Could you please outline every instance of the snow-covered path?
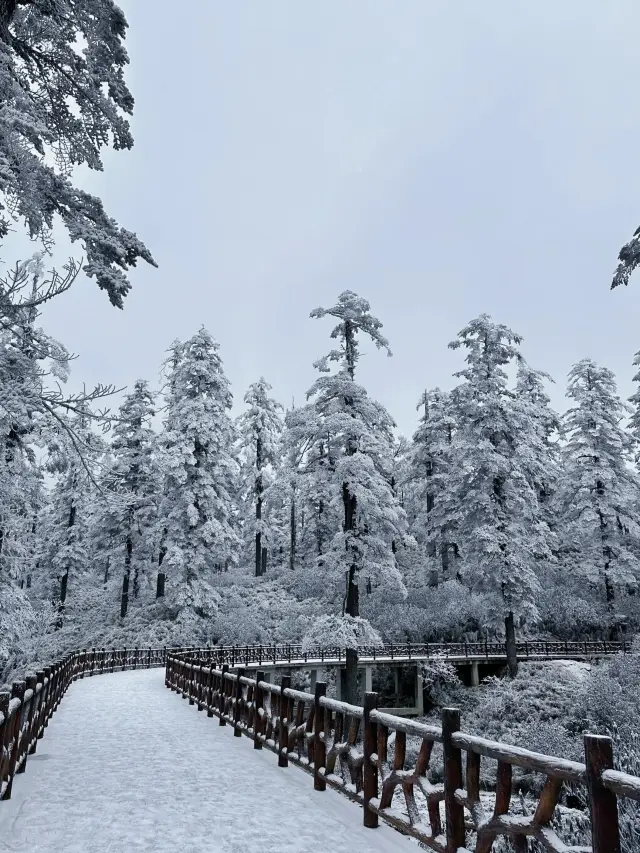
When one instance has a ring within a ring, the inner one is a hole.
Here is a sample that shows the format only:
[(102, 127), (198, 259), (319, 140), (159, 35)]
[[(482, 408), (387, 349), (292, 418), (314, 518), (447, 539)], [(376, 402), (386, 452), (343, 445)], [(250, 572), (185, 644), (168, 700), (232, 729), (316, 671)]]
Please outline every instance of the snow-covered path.
[(248, 738), (234, 739), (231, 726), (223, 727), (164, 687), (164, 670), (155, 669), (96, 676), (72, 684), (22, 775), (16, 777), (11, 801), (0, 802), (0, 851), (39, 853), (179, 853), (327, 853), (412, 853), (418, 846), (385, 825), (373, 830), (363, 828), (361, 808), (332, 790), (314, 792), (312, 778), (297, 767), (277, 768), (277, 757), (267, 750), (256, 751)]

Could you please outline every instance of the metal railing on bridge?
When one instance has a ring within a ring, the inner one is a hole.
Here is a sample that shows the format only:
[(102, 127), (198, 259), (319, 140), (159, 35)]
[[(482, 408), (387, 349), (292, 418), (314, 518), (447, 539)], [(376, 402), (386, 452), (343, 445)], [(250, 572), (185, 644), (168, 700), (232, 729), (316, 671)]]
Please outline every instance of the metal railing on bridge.
[[(358, 651), (358, 658), (364, 662), (425, 660), (436, 657), (444, 657), (455, 662), (465, 662), (507, 660), (506, 643), (484, 641), (480, 642), (387, 643), (379, 646), (361, 647)], [(299, 644), (274, 644), (270, 645), (221, 646), (207, 647), (208, 659), (220, 666), (226, 663), (233, 667), (242, 665), (246, 668), (266, 665), (316, 663), (340, 663), (345, 661), (345, 651), (337, 646), (319, 646), (305, 649)], [(520, 661), (566, 658), (578, 660), (601, 657), (628, 651), (626, 641), (561, 641), (529, 640), (516, 643), (517, 656)]]

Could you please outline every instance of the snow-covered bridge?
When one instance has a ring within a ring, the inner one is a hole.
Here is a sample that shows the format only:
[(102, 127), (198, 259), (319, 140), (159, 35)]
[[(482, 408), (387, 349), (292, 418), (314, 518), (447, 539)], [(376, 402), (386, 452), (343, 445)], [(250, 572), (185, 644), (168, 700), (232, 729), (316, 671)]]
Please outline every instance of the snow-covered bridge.
[[(213, 664), (190, 650), (79, 651), (12, 686), (12, 696), (0, 695), (0, 851), (124, 852), (187, 849), (191, 851), (327, 851), (409, 853), (417, 839), (437, 853), (490, 852), (495, 838), (510, 837), (517, 850), (526, 850), (529, 836), (554, 853), (590, 849), (566, 846), (558, 835), (564, 827), (554, 824), (564, 785), (583, 787), (590, 807), (593, 853), (620, 853), (617, 798), (640, 800), (640, 779), (614, 770), (611, 739), (585, 734), (585, 763), (569, 761), (464, 733), (457, 709), (444, 709), (441, 727), (407, 720), (378, 710), (376, 693), (366, 693), (364, 708), (327, 697), (325, 683), (318, 682), (313, 694), (291, 689), (291, 675), (282, 675), (279, 685)], [(514, 768), (542, 776), (539, 801), (527, 804), (514, 798)], [(486, 791), (481, 784), (481, 764), (497, 760), (496, 791)], [(439, 760), (442, 784), (429, 779), (432, 758)], [(166, 658), (164, 674), (157, 667)], [(109, 672), (104, 678), (84, 677)]]
[(163, 670), (126, 671), (73, 683), (33, 755), (29, 757), (27, 771), (15, 779), (11, 799), (0, 804), (0, 851), (34, 853), (173, 853), (182, 849), (195, 853), (266, 853), (277, 850), (283, 853), (377, 853), (408, 853), (416, 847), (389, 826), (373, 833), (362, 826), (361, 811), (336, 791), (315, 792), (299, 770), (279, 768), (271, 753), (253, 753), (248, 740), (234, 741), (232, 728), (216, 726), (165, 688)]

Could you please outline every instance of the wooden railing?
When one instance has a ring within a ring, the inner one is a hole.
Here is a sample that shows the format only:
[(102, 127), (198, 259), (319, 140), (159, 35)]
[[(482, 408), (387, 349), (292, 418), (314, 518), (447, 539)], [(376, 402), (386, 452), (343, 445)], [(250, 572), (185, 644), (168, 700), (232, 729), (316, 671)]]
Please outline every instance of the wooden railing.
[[(332, 663), (345, 661), (345, 651), (338, 646), (321, 646), (305, 649), (299, 644), (275, 644), (273, 645), (217, 646), (206, 649), (211, 661), (218, 667), (227, 662), (231, 667), (240, 666), (250, 667), (291, 663), (299, 665), (305, 663)], [(357, 652), (361, 661), (423, 660), (441, 656), (460, 662), (506, 660), (507, 655), (505, 642), (478, 642), (385, 644), (380, 646), (363, 647)], [(545, 641), (531, 640), (516, 643), (518, 660), (535, 660), (559, 658), (580, 659), (606, 656), (628, 651), (627, 641)]]
[(28, 756), (36, 752), (38, 740), (42, 738), (48, 723), (69, 686), (74, 680), (88, 676), (125, 670), (163, 666), (166, 661), (167, 649), (100, 649), (84, 649), (72, 653), (20, 681), (13, 682), (10, 692), (0, 692), (0, 800), (6, 800), (11, 797), (13, 782), (16, 774), (25, 772)]
[[(570, 761), (487, 740), (460, 731), (460, 715), (457, 709), (444, 709), (440, 728), (383, 713), (377, 709), (377, 693), (366, 693), (364, 708), (327, 698), (325, 683), (316, 683), (314, 695), (292, 689), (290, 676), (282, 676), (279, 686), (266, 682), (263, 671), (254, 679), (246, 677), (243, 667), (231, 672), (228, 662), (216, 669), (202, 654), (168, 653), (164, 683), (210, 717), (217, 716), (220, 725), (232, 724), (235, 736), (249, 736), (256, 750), (265, 747), (277, 754), (279, 766), (286, 767), (291, 761), (313, 775), (315, 790), (324, 791), (329, 784), (363, 805), (364, 826), (376, 828), (380, 818), (439, 853), (489, 853), (496, 838), (510, 838), (517, 851), (527, 851), (527, 838), (534, 838), (550, 853), (567, 853), (591, 850), (595, 853), (620, 853), (617, 796), (640, 801), (640, 779), (614, 770), (611, 738), (592, 735), (584, 735), (585, 763)], [(567, 847), (551, 825), (566, 784), (583, 786), (590, 809), (592, 848)], [(540, 798), (530, 814), (512, 812), (513, 767), (544, 776)], [(444, 783), (431, 785), (427, 776), (435, 744), (443, 749)], [(497, 760), (497, 781), (494, 792), (481, 790), (480, 772), (482, 760)], [(414, 758), (408, 759), (407, 738), (414, 739)]]

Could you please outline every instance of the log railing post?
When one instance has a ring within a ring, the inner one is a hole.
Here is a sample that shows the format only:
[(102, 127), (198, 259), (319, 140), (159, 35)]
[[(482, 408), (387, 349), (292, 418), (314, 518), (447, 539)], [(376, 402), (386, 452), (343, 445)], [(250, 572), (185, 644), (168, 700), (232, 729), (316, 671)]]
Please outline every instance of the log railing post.
[(452, 735), (460, 730), (460, 714), (458, 709), (445, 708), (442, 712), (442, 726), (444, 761), (444, 786), (445, 802), (447, 853), (454, 853), (465, 845), (464, 807), (456, 800), (455, 791), (463, 788), (462, 764), (461, 751), (453, 745)]
[(314, 700), (314, 789), (318, 791), (326, 791), (326, 781), (324, 777), (324, 771), (321, 775), (320, 768), (325, 769), (326, 761), (326, 747), (324, 737), (324, 728), (325, 712), (324, 708), (320, 703), (321, 697), (325, 696), (327, 686), (325, 682), (316, 682)]
[(586, 734), (584, 738), (584, 743), (587, 785), (591, 820), (592, 842), (593, 853), (621, 853), (620, 834), (617, 806), (617, 799), (615, 793), (605, 788), (602, 782), (602, 772), (613, 768), (613, 754), (611, 737)]
[(3, 726), (0, 729), (0, 799), (3, 798), (1, 795), (3, 784), (5, 780), (5, 757), (9, 752), (9, 737), (10, 735), (8, 721), (10, 694), (7, 692), (0, 692), (0, 715), (2, 715), (5, 721)]
[(377, 828), (379, 824), (378, 814), (369, 809), (369, 800), (378, 798), (378, 765), (372, 761), (372, 755), (377, 754), (377, 723), (370, 721), (370, 713), (378, 707), (378, 694), (374, 692), (366, 692), (364, 700), (363, 764), (363, 795), (364, 799), (363, 818), (364, 827)]
[(223, 664), (222, 669), (219, 697), (219, 726), (225, 726), (226, 722), (224, 718), (226, 686), (227, 681), (225, 676), (229, 669), (229, 664)]
[(281, 683), (279, 725), (279, 730), (278, 767), (288, 767), (288, 726), (291, 714), (290, 713), (289, 707), (292, 702), (289, 698), (285, 696), (285, 690), (291, 689), (291, 676), (284, 674), (281, 678)]
[(30, 752), (35, 754), (37, 747), (37, 741), (41, 736), (41, 731), (43, 727), (43, 722), (46, 711), (46, 698), (45, 675), (44, 670), (38, 670), (36, 674), (36, 682), (41, 685), (38, 697), (38, 701), (33, 739), (33, 743)]
[(242, 697), (242, 687), (241, 678), (244, 677), (245, 669), (242, 667), (236, 671), (235, 700), (233, 717), (234, 721), (234, 737), (242, 737), (242, 731), (240, 727), (240, 716)]
[(213, 704), (214, 674), (213, 676), (214, 664), (210, 659), (209, 666), (209, 670), (207, 680), (206, 701), (207, 715), (210, 719), (214, 715)]
[[(259, 670), (256, 674), (256, 684), (254, 696), (254, 713), (253, 718), (254, 740), (254, 749), (262, 749), (262, 745), (261, 736), (263, 728), (263, 717), (261, 713), (264, 707), (264, 693), (263, 689), (259, 684), (264, 681), (265, 673)], [(262, 651), (262, 646), (260, 646), (260, 656)]]
[(25, 772), (28, 756), (32, 752), (30, 747), (32, 736), (32, 731), (34, 723), (34, 717), (37, 706), (38, 698), (36, 695), (37, 680), (35, 674), (31, 674), (26, 677), (26, 689), (32, 691), (32, 695), (29, 701), (27, 716), (25, 723), (25, 730), (23, 736), (27, 740), (23, 745), (24, 759), (18, 771), (20, 773)]
[(10, 800), (19, 752), (22, 724), (24, 704), (24, 695), (26, 687), (24, 680), (12, 683), (11, 699), (20, 699), (20, 706), (16, 709), (12, 723), (9, 727), (8, 745), (12, 748), (8, 767), (8, 779), (7, 786), (4, 793), (4, 799)]
[(44, 730), (47, 726), (50, 715), (50, 711), (52, 704), (52, 696), (53, 692), (52, 687), (52, 667), (46, 666), (44, 668), (44, 672), (47, 683), (45, 690), (46, 690), (44, 701), (45, 701), (42, 719), (42, 729), (39, 736), (40, 738), (44, 735)]

